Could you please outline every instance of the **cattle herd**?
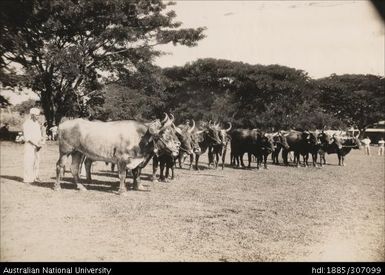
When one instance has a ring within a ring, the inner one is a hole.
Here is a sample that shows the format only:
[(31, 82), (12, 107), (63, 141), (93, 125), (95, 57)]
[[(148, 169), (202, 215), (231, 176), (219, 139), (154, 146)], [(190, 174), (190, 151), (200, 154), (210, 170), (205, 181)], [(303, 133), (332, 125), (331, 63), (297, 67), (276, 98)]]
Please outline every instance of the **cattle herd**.
[[(189, 168), (199, 169), (198, 163), (201, 155), (208, 151), (209, 167), (217, 168), (220, 161), (223, 170), (227, 149), (230, 142), (230, 164), (234, 167), (245, 167), (243, 157), (246, 152), (248, 156), (248, 167), (251, 167), (252, 157), (256, 158), (258, 170), (262, 164), (267, 170), (267, 158), (270, 153), (274, 164), (279, 164), (279, 153), (281, 153), (284, 165), (289, 165), (289, 158), (290, 152), (294, 153), (293, 163), (298, 167), (301, 163), (300, 157), (303, 156), (303, 165), (308, 166), (309, 155), (312, 155), (312, 165), (316, 167), (325, 164), (325, 154), (337, 154), (339, 161), (339, 165), (344, 165), (344, 156), (354, 148), (359, 148), (360, 144), (358, 137), (331, 135), (326, 131), (291, 130), (268, 133), (258, 129), (233, 129), (230, 122), (223, 129), (219, 123), (205, 122), (200, 122), (198, 127), (193, 119), (191, 124), (174, 125), (174, 116), (166, 114), (163, 120), (157, 119), (149, 123), (144, 123), (132, 120), (104, 122), (81, 119), (75, 119), (62, 122), (59, 126), (58, 138), (60, 155), (57, 164), (57, 175), (54, 190), (60, 189), (60, 180), (63, 174), (66, 159), (71, 156), (71, 172), (78, 189), (83, 190), (87, 189), (79, 181), (79, 171), (83, 162), (87, 175), (87, 181), (91, 182), (91, 166), (93, 161), (103, 161), (117, 166), (120, 182), (119, 193), (125, 193), (127, 189), (125, 182), (128, 168), (133, 176), (133, 190), (142, 190), (140, 179), (141, 171), (152, 158), (153, 168), (153, 180), (156, 180), (157, 166), (161, 167), (159, 181), (167, 181), (171, 170), (171, 179), (174, 179), (174, 167), (178, 165), (181, 169), (186, 158), (189, 157)], [(319, 155), (319, 164), (316, 162)]]

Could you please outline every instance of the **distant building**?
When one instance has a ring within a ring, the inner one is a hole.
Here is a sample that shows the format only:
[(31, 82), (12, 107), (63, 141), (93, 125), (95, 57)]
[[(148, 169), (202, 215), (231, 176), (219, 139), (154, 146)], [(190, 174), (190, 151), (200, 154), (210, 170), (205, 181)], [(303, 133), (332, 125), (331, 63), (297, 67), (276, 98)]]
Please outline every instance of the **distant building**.
[(366, 128), (363, 136), (365, 137), (366, 136), (370, 138), (372, 142), (372, 144), (377, 144), (381, 137), (385, 139), (385, 120), (381, 121), (380, 121), (371, 125), (367, 128)]

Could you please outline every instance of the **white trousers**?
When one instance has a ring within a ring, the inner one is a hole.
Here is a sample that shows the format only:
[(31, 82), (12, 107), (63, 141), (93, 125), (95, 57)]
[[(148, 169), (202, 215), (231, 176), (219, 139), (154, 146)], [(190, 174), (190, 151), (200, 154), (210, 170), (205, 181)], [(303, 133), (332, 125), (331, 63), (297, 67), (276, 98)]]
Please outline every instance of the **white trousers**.
[(38, 179), (39, 169), (40, 155), (39, 151), (37, 151), (35, 146), (34, 146), (28, 142), (27, 141), (24, 145), (24, 177), (23, 181), (27, 183), (29, 183), (34, 182), (37, 177)]

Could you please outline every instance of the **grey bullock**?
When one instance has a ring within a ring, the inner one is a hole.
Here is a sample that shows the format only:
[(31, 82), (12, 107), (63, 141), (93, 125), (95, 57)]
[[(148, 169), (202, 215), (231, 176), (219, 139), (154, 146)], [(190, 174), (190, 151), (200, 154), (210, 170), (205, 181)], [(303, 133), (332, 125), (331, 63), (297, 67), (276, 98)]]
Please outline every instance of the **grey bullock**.
[(227, 129), (223, 129), (219, 127), (219, 123), (214, 124), (218, 129), (220, 141), (223, 143), (214, 145), (209, 145), (209, 153), (208, 151), (209, 159), (209, 166), (212, 164), (215, 169), (218, 167), (219, 159), (220, 156), (222, 161), (221, 167), (224, 169), (225, 157), (226, 157), (227, 147), (228, 144), (231, 139), (229, 132), (231, 130), (232, 126), (231, 122), (228, 122), (229, 126)]
[(70, 154), (72, 158), (71, 171), (74, 178), (74, 182), (79, 190), (85, 190), (85, 188), (79, 181), (79, 167), (82, 160), (86, 156), (86, 167), (88, 180), (90, 180), (90, 169), (92, 161), (99, 161), (110, 162), (116, 164), (118, 168), (120, 182), (119, 193), (123, 193), (127, 190), (125, 185), (126, 173), (126, 169), (131, 169), (134, 177), (134, 190), (140, 190), (140, 174), (141, 170), (148, 162), (151, 157), (159, 151), (168, 152), (172, 155), (177, 156), (179, 151), (179, 143), (171, 126), (172, 122), (166, 114), (164, 121), (156, 120), (147, 124), (131, 120), (106, 122), (96, 121), (90, 121), (83, 119), (68, 120), (60, 124), (58, 134), (60, 155), (57, 164), (57, 174), (55, 186), (55, 190), (60, 190), (60, 179), (63, 172), (65, 161)]
[[(195, 127), (195, 121), (193, 120), (193, 124), (191, 127), (187, 125), (182, 124), (178, 126), (171, 124), (181, 144), (179, 153), (178, 158), (183, 158), (183, 154), (191, 155), (195, 152), (201, 151), (200, 150), (199, 146), (196, 142), (195, 144), (192, 133)], [(153, 157), (153, 173), (152, 180), (155, 181), (156, 179), (156, 172), (159, 165), (160, 167), (160, 176), (159, 181), (167, 181), (170, 168), (171, 170), (171, 179), (174, 179), (175, 174), (174, 173), (174, 169), (176, 162), (176, 158), (172, 156), (166, 152), (159, 152), (159, 154)], [(171, 113), (170, 115), (174, 121), (174, 117)], [(164, 169), (166, 166), (166, 172), (164, 176)]]

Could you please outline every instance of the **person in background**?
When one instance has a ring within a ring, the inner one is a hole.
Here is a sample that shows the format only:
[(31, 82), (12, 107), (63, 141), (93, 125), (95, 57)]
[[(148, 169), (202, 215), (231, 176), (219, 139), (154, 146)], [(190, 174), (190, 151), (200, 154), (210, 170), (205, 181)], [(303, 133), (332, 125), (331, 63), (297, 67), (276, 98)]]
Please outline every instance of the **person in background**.
[(45, 121), (42, 126), (41, 129), (41, 133), (43, 141), (47, 141), (49, 138), (49, 136), (47, 134), (47, 129), (48, 123)]
[(49, 129), (51, 134), (51, 140), (56, 141), (57, 139), (58, 132), (58, 128), (55, 124), (55, 122), (52, 127)]
[(371, 139), (370, 141), (369, 137), (366, 137), (361, 141), (364, 146), (364, 154), (366, 155), (370, 155), (370, 147)]
[(378, 154), (379, 156), (383, 156), (384, 154), (384, 145), (385, 143), (384, 138), (381, 138), (378, 142), (379, 149), (378, 150)]
[(42, 141), (41, 126), (39, 122), (40, 110), (37, 108), (30, 108), (30, 117), (24, 122), (23, 126), (24, 140), (25, 140), (24, 147), (24, 175), (23, 182), (26, 183), (40, 182), (38, 175), (39, 174), (40, 150), (42, 146)]

